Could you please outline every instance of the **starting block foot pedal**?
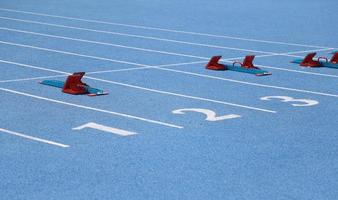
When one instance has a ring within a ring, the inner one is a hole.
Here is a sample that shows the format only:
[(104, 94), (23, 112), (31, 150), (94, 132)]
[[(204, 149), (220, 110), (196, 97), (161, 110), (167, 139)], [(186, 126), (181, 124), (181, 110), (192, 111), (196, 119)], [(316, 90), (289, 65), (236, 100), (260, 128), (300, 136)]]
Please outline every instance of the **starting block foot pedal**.
[(222, 71), (227, 70), (226, 66), (224, 64), (220, 64), (219, 61), (220, 60), (222, 56), (213, 56), (210, 60), (206, 66), (206, 69), (213, 70), (218, 70)]
[(57, 80), (44, 80), (40, 82), (41, 84), (59, 88), (63, 89), (62, 90), (62, 92), (75, 95), (87, 94), (88, 96), (92, 96), (107, 95), (108, 93), (96, 88), (93, 88), (86, 84), (81, 81), (82, 78), (85, 74), (85, 72), (77, 72), (67, 77), (67, 78), (66, 82), (61, 81)]

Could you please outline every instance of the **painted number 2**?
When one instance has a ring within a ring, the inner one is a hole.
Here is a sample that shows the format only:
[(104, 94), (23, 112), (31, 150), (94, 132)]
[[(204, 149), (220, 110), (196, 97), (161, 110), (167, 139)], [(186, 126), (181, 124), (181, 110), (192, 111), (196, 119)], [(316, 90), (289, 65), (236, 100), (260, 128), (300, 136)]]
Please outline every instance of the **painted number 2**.
[(218, 121), (230, 119), (238, 118), (242, 117), (240, 115), (232, 114), (221, 116), (216, 116), (216, 113), (213, 111), (207, 109), (193, 108), (186, 108), (184, 109), (179, 109), (172, 111), (172, 113), (177, 114), (185, 114), (187, 112), (194, 112), (201, 113), (206, 115), (206, 119), (204, 120), (211, 121)]
[(299, 107), (309, 106), (313, 106), (319, 104), (319, 102), (314, 100), (306, 99), (294, 99), (293, 97), (285, 96), (268, 96), (260, 98), (262, 100), (268, 100), (279, 99), (283, 102), (299, 102), (297, 103), (293, 103), (290, 105), (294, 106)]

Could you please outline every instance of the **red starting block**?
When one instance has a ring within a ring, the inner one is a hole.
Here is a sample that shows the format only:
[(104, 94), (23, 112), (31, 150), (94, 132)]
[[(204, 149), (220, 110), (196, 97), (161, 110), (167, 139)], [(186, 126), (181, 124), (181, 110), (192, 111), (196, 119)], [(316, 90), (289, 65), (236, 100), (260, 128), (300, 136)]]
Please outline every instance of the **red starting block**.
[(239, 62), (240, 61), (235, 61), (233, 64), (234, 67), (236, 63), (240, 64), (241, 67), (249, 69), (259, 69), (259, 68), (254, 66), (253, 61), (255, 57), (255, 55), (247, 55), (244, 59), (243, 63)]
[(206, 66), (206, 69), (213, 70), (227, 70), (226, 65), (222, 64), (219, 63), (219, 60), (223, 57), (221, 56), (213, 56), (210, 60)]
[[(271, 73), (263, 70), (255, 66), (254, 67), (253, 61), (255, 57), (254, 55), (248, 55), (244, 58), (243, 62), (235, 61), (232, 65), (228, 65), (220, 64), (219, 62), (221, 58), (221, 56), (213, 56), (210, 60), (208, 64), (206, 65), (206, 69), (213, 70), (227, 70), (241, 72), (247, 73), (254, 74), (258, 76), (269, 75), (271, 75)], [(238, 64), (240, 65), (235, 65)]]
[(315, 58), (316, 54), (316, 52), (312, 52), (314, 53), (310, 53), (303, 59), (296, 59), (291, 62), (296, 63), (297, 63), (304, 67), (325, 67), (334, 68), (338, 68), (338, 52), (335, 53), (330, 60), (330, 61), (325, 57), (321, 57)]

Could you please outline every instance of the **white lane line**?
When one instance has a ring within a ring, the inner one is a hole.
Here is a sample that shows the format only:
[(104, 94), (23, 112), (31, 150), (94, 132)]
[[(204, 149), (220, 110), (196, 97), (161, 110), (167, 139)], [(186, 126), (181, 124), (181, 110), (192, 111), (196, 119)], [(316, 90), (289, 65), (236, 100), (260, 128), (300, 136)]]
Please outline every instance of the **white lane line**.
[[(126, 61), (111, 59), (103, 57), (81, 54), (73, 52), (64, 51), (34, 46), (15, 43), (3, 41), (0, 40), (0, 43), (7, 45), (17, 46), (25, 48), (30, 48), (39, 50), (52, 52), (57, 53), (82, 57), (93, 59), (101, 60), (110, 62), (119, 63), (137, 66), (144, 67), (140, 69), (153, 68), (159, 69), (159, 68), (149, 65)], [(333, 50), (330, 48), (326, 49), (318, 49), (314, 50), (298, 51), (293, 52), (279, 53), (268, 55), (259, 55), (255, 57), (264, 57), (284, 55), (289, 55), (293, 57), (300, 57), (292, 54), (311, 52), (316, 51), (324, 51)], [(273, 69), (300, 73), (313, 75), (317, 75), (330, 77), (334, 77), (334, 75), (321, 74), (317, 73), (308, 73), (304, 71), (296, 70), (289, 70), (285, 68), (281, 68), (266, 66), (264, 66), (264, 67)], [(185, 57), (198, 58), (207, 60), (210, 58), (205, 57), (189, 55), (184, 55)], [(227, 62), (232, 62), (232, 60), (240, 59), (244, 57), (235, 57), (237, 58), (222, 59), (222, 61)], [(139, 69), (121, 69), (120, 71), (141, 70)], [(98, 73), (105, 73), (109, 72), (109, 70), (105, 70), (107, 71), (99, 72), (95, 72)], [(201, 61), (196, 61), (196, 64), (200, 62)], [(171, 53), (171, 55), (175, 54), (176, 53)], [(183, 54), (179, 55), (183, 57)], [(115, 70), (110, 71), (114, 72)], [(162, 53), (164, 53), (163, 50)], [(156, 50), (151, 50), (154, 51)]]
[[(121, 86), (132, 88), (145, 91), (162, 94), (174, 96), (203, 101), (215, 103), (225, 105), (253, 110), (271, 113), (276, 113), (276, 111), (249, 106), (238, 104), (217, 100), (206, 98), (193, 96), (182, 94), (171, 92), (143, 87), (124, 83), (102, 79), (86, 76), (85, 77), (85, 78), (108, 83)], [(14, 64), (14, 62), (12, 62), (12, 64), (20, 66), (29, 68), (31, 66), (30, 65), (18, 63)], [(63, 72), (63, 74), (70, 74), (67, 72)], [(41, 67), (40, 70), (41, 70), (45, 69)], [(47, 70), (48, 72), (48, 68), (46, 68)]]
[[(36, 77), (26, 78), (14, 79), (4, 80), (0, 80), (0, 83), (7, 83), (14, 82), (27, 81), (44, 79), (51, 78), (67, 77), (70, 73), (69, 74), (61, 75), (42, 76)], [(109, 73), (126, 71), (141, 70), (145, 69), (154, 68), (154, 66), (150, 66), (148, 67), (134, 67), (121, 69), (109, 70), (86, 72), (86, 75), (95, 74)], [(189, 62), (179, 63), (170, 64), (158, 65), (158, 67), (170, 67), (175, 66), (190, 65), (200, 63), (205, 63), (204, 59), (202, 62), (200, 61)], [(26, 67), (36, 69), (41, 69), (40, 67), (13, 62), (10, 61), (0, 60), (0, 63), (4, 63)], [(66, 73), (66, 72), (55, 70), (51, 70), (53, 72), (62, 73)], [(42, 70), (47, 71), (50, 69), (44, 68), (43, 67)]]
[[(115, 35), (130, 37), (132, 37), (144, 39), (161, 41), (168, 42), (177, 43), (184, 42), (186, 41), (172, 40), (164, 38), (160, 38), (148, 36), (139, 35), (122, 33), (118, 32), (107, 31), (78, 27), (62, 25), (58, 24), (47, 23), (36, 21), (28, 20), (24, 20), (15, 18), (1, 17), (0, 15), (0, 19), (10, 20), (22, 22), (27, 23), (43, 25), (56, 27), (63, 28), (73, 29), (99, 33)], [(243, 49), (235, 48), (237, 49), (232, 49), (232, 47), (224, 46), (210, 45), (206, 44), (194, 43), (190, 45), (200, 46), (201, 45), (205, 47), (216, 48), (225, 49), (229, 49), (241, 51), (255, 52), (255, 50), (247, 49)], [(257, 51), (260, 53), (264, 52), (264, 54), (268, 54), (268, 56), (273, 55), (279, 55), (293, 57), (293, 54), (283, 53), (268, 52), (262, 51)], [(331, 50), (335, 48), (324, 48), (326, 49), (324, 50), (329, 49)], [(303, 52), (310, 52), (314, 50), (308, 51), (309, 50)], [(318, 51), (322, 50), (322, 48), (321, 48), (316, 51)], [(304, 51), (300, 51), (298, 52), (302, 52)], [(187, 43), (182, 43), (185, 44)]]
[(91, 128), (97, 130), (106, 132), (121, 136), (129, 136), (138, 134), (139, 133), (124, 130), (112, 127), (106, 126), (92, 122), (88, 122), (90, 123), (87, 123), (78, 127), (73, 128), (73, 130), (81, 130), (87, 128)]
[(6, 129), (0, 128), (0, 132), (2, 132), (12, 135), (16, 136), (30, 140), (31, 140), (47, 144), (59, 147), (66, 148), (70, 147), (71, 146), (67, 145), (52, 141), (36, 137), (31, 136), (24, 134), (12, 131)]
[(202, 33), (190, 31), (187, 31), (171, 29), (155, 27), (145, 26), (135, 25), (120, 23), (110, 22), (99, 20), (86, 19), (80, 18), (63, 16), (59, 15), (45, 14), (46, 13), (32, 12), (19, 10), (4, 8), (0, 8), (0, 10), (10, 12), (22, 13), (40, 16), (50, 17), (64, 19), (81, 21), (95, 23), (112, 25), (117, 26), (122, 26), (126, 27), (142, 29), (149, 30), (154, 30), (168, 32), (184, 34), (193, 35), (205, 36), (209, 37), (222, 38), (229, 39), (246, 41), (263, 43), (274, 44), (305, 47), (318, 48), (328, 48), (330, 47), (325, 47), (314, 45), (301, 44), (288, 42), (273, 41), (256, 39), (238, 37), (223, 35), (219, 35), (206, 33)]
[(21, 44), (9, 42), (3, 41), (0, 40), (0, 43), (3, 44), (9, 45), (22, 47), (27, 48), (35, 49), (45, 51), (57, 53), (68, 55), (76, 56), (81, 57), (93, 59), (106, 61), (118, 63), (131, 65), (143, 67), (147, 67), (150, 65), (146, 65), (132, 62), (117, 60), (101, 57), (88, 55), (80, 54), (72, 52), (57, 50), (53, 49), (45, 48), (34, 46)]
[[(36, 21), (18, 19), (14, 18), (2, 17), (0, 15), (0, 19), (12, 20), (17, 21), (28, 23), (44, 25), (58, 27), (62, 28), (66, 28), (80, 30), (96, 32), (101, 33), (117, 35), (131, 37), (144, 38), (142, 39), (158, 40), (170, 42), (170, 40), (168, 40), (161, 38), (150, 37), (139, 35), (128, 34), (116, 32), (98, 30), (94, 29), (90, 29), (78, 27), (69, 26), (56, 24), (40, 22)], [(300, 51), (296, 51), (293, 53), (279, 53), (271, 52), (259, 51), (260, 53), (262, 52), (266, 52), (263, 54), (268, 54), (266, 55), (261, 55), (261, 57), (271, 56), (272, 55), (276, 55), (294, 57), (300, 57), (291, 54), (304, 53), (315, 51), (319, 52), (320, 51), (326, 51), (336, 49), (334, 48), (327, 48), (323, 49), (324, 47), (319, 48), (321, 49), (310, 50)], [(217, 46), (214, 48), (219, 48), (217, 47), (224, 48), (230, 48), (232, 47), (222, 46)], [(256, 50), (247, 49), (243, 49), (243, 51), (249, 51), (253, 52)], [(170, 53), (177, 54), (173, 52), (172, 52), (168, 52)], [(155, 50), (149, 49), (153, 52)], [(17, 29), (11, 29), (14, 30), (19, 30)], [(91, 41), (94, 42), (98, 42), (96, 41)], [(240, 49), (235, 49), (238, 50), (242, 50)], [(22, 31), (24, 30), (20, 30), (18, 31)], [(77, 38), (73, 38), (71, 39), (75, 39)], [(188, 56), (192, 56), (194, 55), (190, 55)], [(37, 33), (40, 34), (42, 33)], [(129, 47), (131, 46), (126, 46)]]
[(54, 99), (44, 97), (18, 91), (0, 87), (0, 90), (4, 92), (11, 93), (19, 95), (33, 98), (46, 101), (69, 106), (90, 110), (98, 112), (105, 113), (122, 117), (133, 119), (150, 123), (166, 126), (168, 127), (181, 129), (184, 127), (168, 123), (158, 121), (144, 118), (127, 114), (117, 112), (101, 109), (96, 108), (82, 105), (71, 103)]
[(197, 56), (184, 54), (177, 53), (165, 51), (149, 49), (123, 45), (111, 43), (102, 42), (90, 40), (82, 39), (78, 38), (66, 37), (57, 35), (49, 34), (45, 34), (36, 32), (20, 30), (18, 29), (14, 29), (2, 27), (0, 27), (0, 30), (8, 31), (13, 32), (35, 35), (52, 38), (62, 39), (67, 40), (80, 42), (94, 44), (108, 46), (120, 48), (122, 48), (134, 50), (146, 52), (158, 53), (161, 54), (177, 56), (193, 58), (202, 59), (204, 59), (204, 57)]
[[(0, 27), (0, 30), (12, 31), (21, 33), (37, 35), (47, 37), (57, 38), (62, 39), (75, 41), (89, 43), (101, 45), (112, 46), (114, 47), (130, 49), (140, 51), (150, 52), (163, 54), (177, 56), (193, 58), (209, 60), (210, 58), (205, 57), (179, 53), (149, 49), (130, 46), (101, 42), (95, 41), (76, 38), (66, 37), (56, 35), (37, 33), (38, 32), (25, 31), (17, 29), (12, 29), (8, 28)], [(326, 49), (317, 49), (301, 51), (288, 52), (284, 53), (277, 53), (265, 55), (259, 55), (255, 57), (263, 57), (280, 56), (301, 57), (301, 56), (292, 55), (295, 54), (313, 52), (326, 51), (333, 50), (333, 48), (328, 48)], [(297, 70), (290, 70), (282, 68), (273, 67), (265, 66), (265, 67), (274, 69), (279, 70), (295, 72), (302, 73), (306, 74), (319, 75), (318, 73), (308, 73)], [(234, 59), (239, 59), (244, 57), (237, 57), (239, 58), (234, 58), (224, 59), (221, 61), (230, 61)], [(130, 71), (127, 69), (125, 70), (121, 69), (121, 71)], [(151, 68), (151, 66), (148, 66), (144, 68)], [(322, 76), (325, 74), (319, 74)]]
[[(20, 63), (20, 66), (24, 67), (28, 67), (32, 69), (42, 70), (45, 71), (57, 73), (61, 73), (64, 74), (69, 75), (72, 73), (68, 73), (63, 71), (57, 70), (46, 68), (30, 65), (28, 65)], [(16, 65), (19, 63), (10, 61), (4, 60), (0, 60), (0, 62), (8, 64)]]
[[(129, 68), (108, 70), (96, 71), (89, 72), (85, 73), (88, 75), (93, 74), (99, 74), (115, 72), (132, 71), (136, 70), (153, 69), (155, 67), (170, 67), (177, 66), (190, 65), (194, 64), (205, 63), (205, 60), (201, 61), (197, 61), (189, 62), (180, 63), (168, 64), (159, 65), (155, 66), (151, 65), (147, 67), (133, 67)], [(1, 59), (0, 61), (1, 63)]]
[[(188, 45), (205, 47), (212, 48), (222, 49), (240, 51), (253, 52), (257, 53), (270, 54), (277, 54), (274, 52), (263, 51), (257, 50), (247, 49), (239, 48), (224, 46), (214, 45), (201, 43), (182, 41), (184, 40), (176, 40), (164, 38), (153, 37), (149, 36), (145, 36), (132, 34), (128, 34), (124, 33), (107, 31), (103, 31), (92, 29), (86, 29), (86, 31), (90, 31), (94, 32), (101, 33), (116, 35), (130, 37), (139, 38), (143, 39), (154, 40), (158, 41), (175, 43), (179, 44), (183, 44)], [(67, 28), (70, 28), (68, 25)], [(80, 28), (76, 28), (76, 29), (80, 29)], [(83, 30), (85, 28), (81, 28)], [(0, 17), (0, 18), (4, 18), (2, 17)]]
[[(155, 68), (152, 66), (137, 63), (125, 62), (127, 61), (114, 60), (106, 58), (99, 57), (80, 54), (77, 55), (79, 56), (88, 57), (102, 60), (103, 59), (106, 61), (117, 62), (125, 64), (129, 64), (133, 65), (137, 64), (137, 66), (143, 66), (143, 68), (129, 69), (122, 69), (118, 71), (123, 71), (138, 70), (148, 68)], [(306, 74), (312, 75), (323, 76), (332, 77), (336, 78), (337, 76), (333, 75), (310, 72), (309, 72), (297, 70), (293, 70), (285, 68), (280, 68), (262, 65), (258, 65), (256, 66), (262, 67), (269, 68), (277, 70), (287, 71)], [(180, 56), (195, 58), (204, 59), (206, 60), (210, 58), (204, 57), (191, 55), (183, 54), (179, 54), (171, 52), (159, 51), (155, 50), (130, 47), (130, 48), (144, 51), (148, 51), (165, 54)], [(309, 50), (303, 51), (289, 52), (278, 54), (273, 54), (274, 56), (283, 55), (289, 55), (293, 54), (310, 52), (317, 51), (324, 51), (333, 50), (330, 48), (326, 49)], [(21, 47), (23, 47), (32, 48), (42, 50), (46, 50), (50, 51), (51, 49), (42, 48), (33, 46), (25, 45)], [(107, 71), (97, 72), (93, 72), (93, 74), (112, 72), (117, 72), (117, 70), (105, 70)], [(232, 62), (230, 61), (236, 58), (231, 58), (229, 59), (224, 59), (221, 61), (228, 62)], [(3, 42), (6, 44), (13, 45), (17, 45), (21, 46), (21, 44)], [(255, 57), (268, 57), (273, 55), (259, 55)], [(54, 50), (51, 51), (57, 51), (57, 53), (65, 53), (64, 51), (60, 51), (52, 49)], [(74, 55), (76, 53), (70, 52), (66, 52), (68, 54)], [(33, 32), (21, 31), (27, 33), (31, 33)], [(59, 37), (63, 39), (65, 38), (63, 37)], [(7, 29), (10, 30), (15, 30), (13, 29)], [(84, 40), (84, 41), (89, 42), (89, 41)], [(128, 48), (129, 47), (125, 46), (124, 47)], [(43, 34), (41, 35), (45, 35), (47, 34)], [(75, 39), (73, 40), (77, 40), (79, 39)], [(40, 35), (39, 33), (36, 34)], [(83, 40), (78, 40), (81, 41)], [(197, 63), (200, 61), (196, 62)], [(52, 71), (54, 70), (49, 70)]]
[[(157, 50), (137, 47), (118, 44), (113, 43), (109, 43), (97, 41), (82, 39), (78, 38), (68, 37), (51, 34), (46, 34), (37, 32), (21, 30), (17, 29), (8, 28), (4, 27), (0, 27), (0, 30), (6, 31), (15, 32), (26, 34), (36, 35), (46, 37), (55, 38), (74, 41), (87, 43), (100, 45), (109, 46), (120, 48), (130, 49), (138, 51), (157, 53), (162, 54), (176, 56), (193, 58), (210, 60), (209, 59), (211, 58), (206, 57), (180, 53)], [(300, 57), (298, 56), (292, 55), (295, 54), (313, 52), (326, 51), (333, 50), (333, 48), (328, 48), (326, 49), (320, 49), (306, 50), (282, 53), (277, 53), (265, 52), (269, 55), (260, 55), (257, 57), (270, 57), (274, 55), (277, 56), (281, 56)], [(231, 59), (226, 59), (229, 60)]]
[[(0, 80), (0, 83), (7, 83), (16, 82), (27, 81), (38, 80), (52, 78), (66, 77), (69, 75), (54, 75), (52, 76), (44, 76), (36, 77), (28, 78), (14, 79), (4, 80)], [(1, 63), (1, 59), (0, 61)]]

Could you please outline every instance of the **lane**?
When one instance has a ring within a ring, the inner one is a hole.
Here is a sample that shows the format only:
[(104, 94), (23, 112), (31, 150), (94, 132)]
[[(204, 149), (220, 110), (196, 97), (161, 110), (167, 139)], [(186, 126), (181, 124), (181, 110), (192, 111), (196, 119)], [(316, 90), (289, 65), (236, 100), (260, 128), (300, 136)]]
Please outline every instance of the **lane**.
[(150, 40), (148, 43), (154, 41), (158, 41), (166, 43), (175, 43), (181, 45), (185, 45), (201, 47), (206, 48), (212, 48), (216, 49), (241, 51), (259, 53), (270, 54), (274, 54), (279, 52), (273, 52), (254, 49), (248, 49), (235, 47), (227, 46), (222, 46), (211, 44), (201, 43), (189, 41), (177, 40), (172, 39), (155, 37), (140, 35), (131, 34), (118, 32), (106, 31), (102, 31), (94, 29), (90, 29), (78, 27), (60, 25), (60, 24), (45, 23), (36, 21), (28, 20), (24, 20), (13, 18), (4, 17), (0, 17), (0, 19), (5, 20), (11, 20), (15, 22), (22, 22), (32, 24), (45, 25), (54, 27), (72, 29), (85, 31), (94, 32), (100, 34), (107, 34), (127, 37), (134, 38)]
[(196, 61), (196, 58), (192, 58), (178, 57), (175, 55), (159, 54), (155, 57), (152, 53), (129, 49), (123, 48), (117, 48), (110, 46), (104, 46), (91, 43), (87, 43), (76, 41), (62, 40), (55, 38), (46, 38), (38, 36), (17, 33), (9, 34), (5, 32), (2, 32), (1, 44), (13, 45), (33, 48), (56, 53), (61, 53), (69, 55), (74, 55), (82, 57), (87, 58), (95, 59), (101, 61), (107, 61), (115, 63), (124, 64), (132, 64), (141, 66), (152, 65), (158, 65), (163, 64), (183, 62)]
[[(72, 25), (64, 25), (56, 23), (48, 23), (49, 21), (44, 21), (40, 19), (38, 21), (26, 19), (21, 17), (21, 19), (9, 16), (0, 17), (3, 23), (13, 28), (22, 27), (33, 27), (38, 30), (42, 31), (55, 30), (56, 32), (60, 32), (60, 29), (63, 29), (62, 33), (72, 32), (73, 35), (80, 31), (72, 31), (68, 29), (77, 30), (81, 30), (81, 35), (85, 35), (94, 39), (97, 37), (89, 32), (92, 32), (97, 34), (101, 34), (100, 38), (107, 38), (107, 41), (121, 42), (122, 40), (124, 44), (131, 42), (130, 44), (146, 46), (150, 43), (156, 44), (156, 40), (158, 47), (162, 47), (160, 43), (166, 43), (166, 48), (170, 48), (171, 52), (177, 50), (176, 43), (184, 47), (188, 52), (193, 46), (195, 52), (206, 52), (213, 50), (218, 49), (218, 51), (226, 49), (241, 50), (246, 51), (250, 51), (250, 49), (243, 49), (243, 47), (251, 48), (251, 52), (262, 53), (270, 53), (296, 50), (300, 50), (305, 48), (288, 47), (287, 49), (284, 45), (282, 49), (279, 45), (263, 45), (255, 43), (242, 42), (240, 41), (235, 43), (231, 40), (227, 42), (212, 41), (212, 44), (209, 39), (203, 38), (188, 37), (180, 39), (181, 35), (170, 38), (163, 38), (163, 35), (159, 35), (156, 37), (152, 36), (153, 32), (149, 35), (147, 32), (143, 33), (145, 35), (140, 35), (140, 32), (135, 32), (128, 30), (124, 32), (113, 31), (105, 30), (100, 30), (93, 28), (80, 27), (76, 24)], [(38, 25), (47, 26), (48, 29), (41, 29)], [(120, 36), (118, 40), (114, 37), (107, 37), (110, 35)], [(196, 41), (204, 42), (202, 43), (196, 43)], [(169, 43), (175, 43), (173, 45)], [(208, 51), (204, 50), (208, 48)]]
[[(260, 87), (272, 88), (284, 90), (295, 91), (303, 93), (308, 93), (326, 96), (337, 97), (337, 95), (318, 91), (314, 91), (302, 89), (295, 88), (282, 86), (266, 84), (256, 83), (254, 82), (244, 81), (233, 79), (223, 79), (225, 80), (236, 83), (244, 84), (248, 85), (252, 85)], [(68, 52), (51, 49), (37, 47), (33, 46), (23, 45), (15, 43), (1, 42), (3, 43), (11, 45), (23, 47), (28, 48), (39, 49), (37, 50), (47, 51), (51, 52), (64, 54), (69, 55), (79, 56), (82, 57), (95, 59), (108, 61), (112, 61), (111, 59), (101, 58), (102, 57), (91, 56), (80, 54), (79, 54), (72, 52)], [(142, 64), (141, 66), (148, 66)], [(170, 71), (167, 68), (166, 71)], [(159, 68), (159, 69), (164, 70), (166, 69), (163, 69)], [(242, 73), (237, 73), (238, 75)], [(255, 76), (251, 76), (251, 78), (253, 77)], [(130, 62), (127, 63), (131, 64)], [(139, 64), (138, 64), (136, 65), (141, 65)], [(266, 79), (264, 80), (269, 80), (267, 79)]]
[[(177, 56), (178, 57), (183, 57), (200, 59), (204, 59), (208, 60), (209, 58), (210, 57), (192, 55), (190, 54), (185, 54), (176, 52), (172, 52), (160, 50), (151, 49), (147, 48), (141, 48), (133, 46), (123, 45), (106, 42), (102, 42), (94, 40), (89, 40), (71, 37), (66, 37), (58, 35), (52, 34), (46, 34), (37, 32), (27, 31), (16, 29), (12, 29), (2, 28), (2, 30), (7, 31), (12, 31), (25, 34), (32, 34), (37, 36), (46, 37), (56, 38), (59, 39), (75, 41), (79, 42), (90, 43), (98, 45), (109, 46), (120, 48), (133, 49), (131, 50), (144, 51), (150, 53), (154, 53)], [(265, 67), (269, 69), (283, 70), (286, 71), (305, 74), (323, 76), (331, 77), (335, 77), (335, 75), (333, 75), (322, 73), (313, 73), (302, 70), (297, 70), (288, 68), (263, 65), (258, 65), (261, 67)], [(314, 49), (312, 50), (298, 51), (294, 51), (294, 53), (289, 53), (283, 53), (283, 55), (296, 56), (293, 54), (296, 53), (318, 51), (318, 52), (325, 51), (329, 51), (333, 49)], [(270, 55), (259, 55), (256, 57), (270, 57)]]
[[(189, 41), (186, 43), (182, 43), (172, 42), (160, 39), (156, 40), (150, 36), (145, 36), (139, 35), (142, 33), (135, 34), (127, 33), (120, 33), (112, 31), (89, 31), (85, 28), (81, 28), (81, 30), (75, 29), (51, 27), (49, 26), (44, 26), (37, 24), (29, 24), (20, 22), (4, 20), (0, 20), (4, 26), (14, 29), (20, 29), (28, 31), (33, 31), (46, 34), (56, 34), (65, 37), (72, 37), (83, 38), (88, 40), (97, 41), (105, 43), (112, 43), (122, 45), (133, 46), (141, 48), (150, 48), (155, 50), (159, 50), (178, 53), (183, 54), (189, 54), (197, 56), (203, 56), (201, 55), (210, 56), (222, 53), (229, 57), (243, 56), (249, 52), (241, 52), (239, 47), (232, 48), (231, 44), (227, 45), (212, 45), (214, 44), (206, 45), (190, 45), (187, 43), (196, 43), (196, 41)], [(252, 51), (258, 50), (256, 51), (262, 52), (260, 49), (255, 47)], [(244, 43), (241, 47), (246, 47)]]
[[(179, 57), (183, 57), (209, 60), (211, 56), (207, 57), (199, 56), (188, 54), (184, 54), (175, 52), (171, 52), (146, 48), (142, 48), (138, 47), (111, 43), (95, 41), (96, 40), (89, 40), (78, 38), (70, 37), (66, 37), (58, 35), (52, 34), (46, 34), (37, 32), (27, 31), (17, 29), (13, 29), (2, 27), (1, 26), (0, 30), (19, 33), (28, 34), (37, 36), (55, 38), (63, 40), (67, 40), (86, 43), (99, 45), (108, 46), (119, 48), (129, 49), (157, 54), (162, 54), (175, 56)], [(297, 54), (315, 52), (321, 52), (326, 51), (328, 52), (334, 50), (331, 48), (327, 48), (329, 49), (316, 49), (300, 51), (287, 52), (283, 53), (275, 54), (277, 53), (270, 53), (263, 55), (259, 55), (256, 57), (267, 57), (280, 56), (299, 57), (303, 57), (301, 56), (294, 55)], [(299, 73), (316, 75), (323, 76), (334, 77), (327, 74), (313, 73), (297, 70), (287, 69), (279, 67), (274, 67), (263, 65), (258, 65), (261, 67), (269, 68), (278, 70), (282, 70), (287, 71)], [(233, 62), (234, 59), (228, 59), (230, 58), (223, 60), (224, 61)], [(245, 57), (243, 56), (242, 60)]]
[(47, 17), (57, 18), (69, 20), (73, 20), (93, 23), (102, 24), (125, 27), (140, 29), (144, 29), (154, 31), (159, 31), (177, 33), (181, 34), (194, 35), (211, 37), (220, 38), (230, 39), (234, 40), (238, 40), (254, 42), (272, 44), (286, 45), (293, 46), (303, 47), (318, 48), (329, 48), (329, 47), (310, 45), (284, 42), (274, 41), (263, 40), (247, 38), (236, 37), (223, 35), (219, 35), (206, 33), (201, 33), (197, 32), (187, 31), (171, 29), (152, 27), (148, 26), (136, 25), (127, 24), (111, 22), (96, 20), (86, 19), (74, 17), (69, 17), (65, 16), (48, 14), (44, 13), (26, 11), (11, 9), (4, 8), (0, 8), (1, 11), (20, 13), (21, 13), (40, 16)]

